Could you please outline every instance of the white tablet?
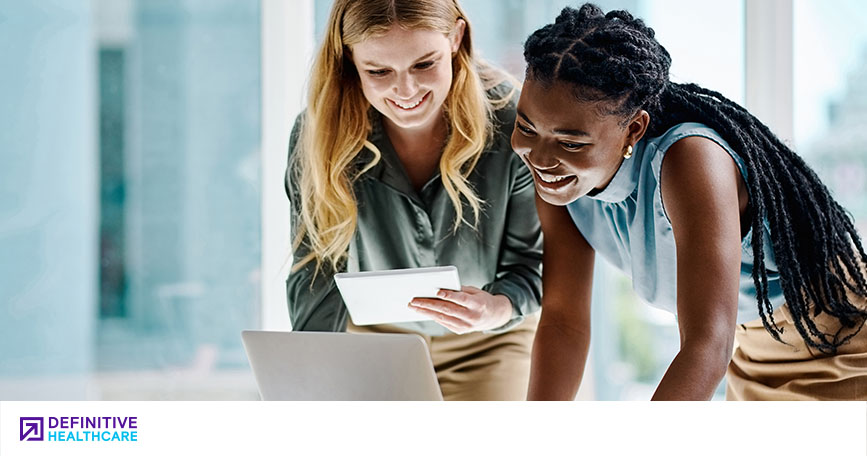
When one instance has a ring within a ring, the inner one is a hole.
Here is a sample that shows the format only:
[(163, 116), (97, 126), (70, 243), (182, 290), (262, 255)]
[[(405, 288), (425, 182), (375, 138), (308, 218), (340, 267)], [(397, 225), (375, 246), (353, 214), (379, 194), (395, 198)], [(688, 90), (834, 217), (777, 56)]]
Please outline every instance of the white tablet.
[(410, 308), (408, 304), (415, 297), (435, 297), (439, 289), (460, 290), (461, 286), (457, 268), (453, 266), (388, 270), (350, 273), (338, 273), (334, 277), (352, 321), (357, 326), (432, 320)]

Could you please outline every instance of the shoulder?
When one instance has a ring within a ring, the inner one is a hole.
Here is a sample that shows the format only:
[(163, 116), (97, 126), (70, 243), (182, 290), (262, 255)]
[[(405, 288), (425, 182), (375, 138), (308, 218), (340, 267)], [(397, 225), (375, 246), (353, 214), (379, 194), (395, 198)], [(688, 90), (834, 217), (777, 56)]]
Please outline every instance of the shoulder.
[(520, 83), (516, 78), (504, 70), (480, 58), (475, 65), (475, 70), (479, 77), (484, 88), (486, 97), (492, 111), (494, 124), (501, 125), (514, 125), (517, 101), (519, 96), (518, 87)]
[(720, 210), (729, 211), (727, 204), (733, 201), (737, 202), (737, 183), (740, 176), (737, 164), (729, 153), (717, 142), (709, 138), (701, 136), (686, 136), (673, 143), (668, 149), (662, 162), (659, 179), (660, 193), (665, 213), (674, 225), (677, 221), (679, 213), (687, 217), (703, 214), (708, 216)]
[(520, 92), (516, 87), (510, 77), (504, 75), (505, 79), (486, 89), (486, 94), (488, 101), (492, 107), (493, 120), (495, 132), (506, 133), (510, 135), (516, 119), (516, 107)]
[(663, 178), (667, 184), (684, 185), (699, 185), (713, 178), (714, 172), (731, 165), (735, 154), (721, 136), (714, 129), (699, 123), (688, 122), (673, 126), (662, 135), (648, 140), (655, 145), (656, 153), (654, 160), (660, 179), (660, 185), (663, 185)]
[(500, 70), (493, 67), (489, 67), (482, 72), (482, 80), (486, 87), (486, 97), (491, 109), (491, 135), (487, 148), (487, 152), (493, 152), (508, 155), (514, 155), (511, 148), (511, 135), (515, 123), (517, 102), (520, 93), (516, 87), (513, 78)]
[[(741, 175), (746, 178), (746, 167), (743, 160), (717, 131), (703, 124), (694, 122), (689, 122), (674, 125), (661, 135), (643, 140), (646, 153), (652, 154), (647, 161), (660, 182), (664, 162), (666, 168), (674, 166), (667, 157), (671, 155), (680, 155), (682, 150), (700, 149), (705, 152), (712, 151), (717, 155), (716, 159), (724, 159), (728, 157), (728, 163), (733, 159)], [(693, 157), (687, 152), (688, 157), (683, 157), (686, 167), (694, 159), (698, 160), (703, 158), (697, 156)], [(695, 162), (692, 166), (698, 166), (699, 162)], [(680, 162), (682, 160), (676, 159), (672, 161)]]
[(306, 109), (300, 112), (296, 117), (290, 132), (288, 148), (288, 155), (291, 162), (292, 155), (295, 155), (295, 150), (298, 148), (306, 117)]
[(298, 191), (295, 178), (299, 170), (298, 155), (298, 151), (301, 142), (300, 140), (306, 115), (306, 109), (296, 116), (290, 132), (288, 147), (287, 164), (286, 171), (284, 174), (284, 190), (291, 200), (298, 197)]
[(712, 139), (702, 136), (691, 135), (682, 137), (667, 147), (662, 164), (662, 173), (682, 172), (686, 174), (694, 174), (700, 176), (707, 174), (711, 174), (722, 166), (727, 166), (733, 164), (731, 157), (721, 145)]
[(689, 144), (707, 144), (716, 143), (720, 148), (731, 155), (735, 155), (734, 151), (717, 131), (703, 124), (695, 122), (685, 122), (673, 126), (659, 136), (644, 139), (648, 146), (653, 148), (659, 160), (666, 155), (669, 150), (684, 147), (683, 145), (677, 146), (682, 140), (688, 138), (695, 138), (686, 142)]
[(511, 137), (516, 119), (516, 106), (520, 93), (515, 87), (510, 80), (505, 80), (487, 90), (488, 97), (494, 107), (492, 114), (492, 129), (488, 144), (485, 151), (486, 161), (494, 160), (508, 166), (510, 178), (520, 186), (525, 187), (527, 183), (532, 184), (532, 176), (524, 163), (513, 150), (511, 146)]
[(686, 172), (691, 170), (698, 174), (713, 172), (716, 167), (729, 165), (733, 161), (740, 169), (743, 162), (721, 135), (715, 130), (701, 123), (689, 122), (675, 125), (670, 128), (660, 136), (648, 139), (648, 147), (652, 149), (653, 156), (652, 163), (661, 181), (661, 174), (668, 170), (682, 170)]

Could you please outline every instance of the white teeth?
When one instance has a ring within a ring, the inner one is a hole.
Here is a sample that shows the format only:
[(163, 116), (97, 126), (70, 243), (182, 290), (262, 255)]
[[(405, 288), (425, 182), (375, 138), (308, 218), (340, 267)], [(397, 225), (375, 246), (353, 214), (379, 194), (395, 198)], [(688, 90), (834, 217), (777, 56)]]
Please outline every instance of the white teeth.
[(413, 104), (405, 105), (401, 103), (394, 101), (393, 102), (397, 105), (403, 109), (411, 109), (417, 106), (423, 101), (424, 97), (423, 97)]
[(560, 176), (549, 179), (546, 178), (539, 174), (540, 179), (547, 183), (556, 183), (564, 180), (570, 177), (571, 176)]

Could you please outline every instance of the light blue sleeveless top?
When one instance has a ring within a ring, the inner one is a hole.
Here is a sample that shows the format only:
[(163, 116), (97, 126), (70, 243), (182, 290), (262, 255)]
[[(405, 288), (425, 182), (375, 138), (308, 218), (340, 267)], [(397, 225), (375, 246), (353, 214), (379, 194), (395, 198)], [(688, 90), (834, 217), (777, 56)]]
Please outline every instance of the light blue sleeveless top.
[[(660, 189), (660, 175), (663, 158), (670, 146), (679, 140), (689, 136), (705, 137), (719, 144), (735, 161), (745, 182), (747, 177), (747, 170), (744, 161), (716, 131), (700, 123), (682, 123), (671, 128), (660, 137), (643, 139), (635, 145), (632, 159), (624, 160), (611, 182), (601, 193), (582, 197), (566, 206), (576, 226), (596, 252), (632, 278), (634, 289), (639, 297), (653, 306), (676, 314), (676, 248), (670, 220), (663, 207)], [(740, 285), (737, 324), (759, 318), (756, 289), (751, 275), (754, 268), (751, 242), (752, 230), (742, 239)], [(775, 309), (783, 304), (784, 300), (770, 239), (770, 229), (765, 219), (764, 228), (764, 266), (767, 271), (770, 302)]]

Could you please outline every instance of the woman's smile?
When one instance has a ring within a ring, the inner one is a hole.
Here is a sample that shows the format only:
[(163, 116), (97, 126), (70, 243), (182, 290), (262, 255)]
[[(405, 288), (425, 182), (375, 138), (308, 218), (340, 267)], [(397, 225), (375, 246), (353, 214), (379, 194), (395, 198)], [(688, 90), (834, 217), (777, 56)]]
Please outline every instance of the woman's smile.
[(427, 92), (425, 95), (413, 102), (405, 102), (397, 101), (393, 99), (387, 99), (394, 106), (404, 111), (413, 111), (429, 99), (431, 92)]
[(533, 170), (537, 186), (541, 191), (556, 192), (577, 181), (577, 177), (573, 175), (555, 175), (544, 172), (533, 167)]

